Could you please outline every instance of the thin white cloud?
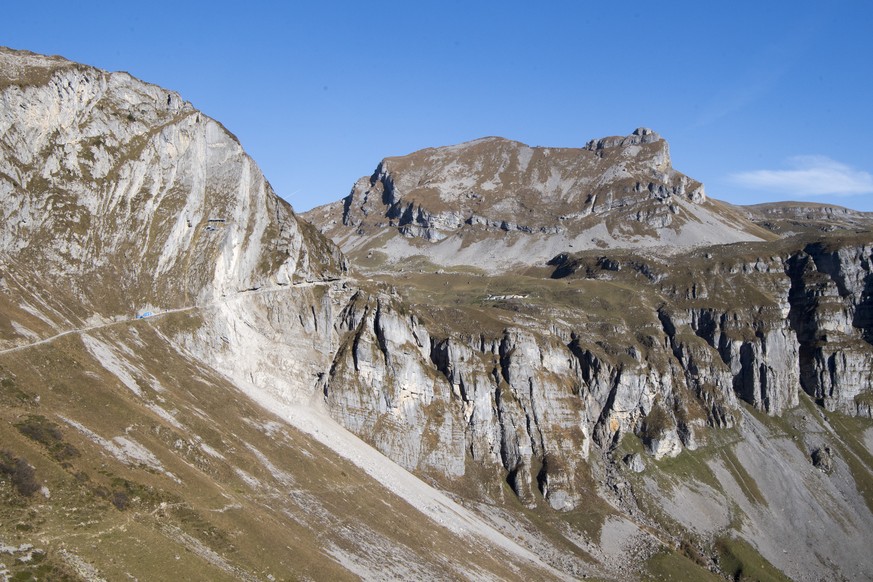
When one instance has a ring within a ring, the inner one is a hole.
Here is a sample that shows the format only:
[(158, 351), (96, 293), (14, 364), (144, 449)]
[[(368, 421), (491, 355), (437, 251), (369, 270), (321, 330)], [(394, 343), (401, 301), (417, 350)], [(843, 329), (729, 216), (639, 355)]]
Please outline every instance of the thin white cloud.
[(810, 155), (791, 157), (789, 162), (792, 169), (780, 170), (761, 170), (732, 174), (731, 179), (734, 183), (750, 188), (787, 193), (800, 196), (835, 195), (847, 196), (873, 193), (873, 175), (867, 172), (855, 169), (850, 166), (836, 161), (825, 156)]
[(729, 115), (741, 110), (759, 99), (771, 90), (782, 76), (782, 70), (774, 70), (768, 73), (759, 75), (754, 80), (742, 82), (723, 90), (711, 98), (704, 106), (692, 127), (697, 128), (704, 127), (714, 123)]

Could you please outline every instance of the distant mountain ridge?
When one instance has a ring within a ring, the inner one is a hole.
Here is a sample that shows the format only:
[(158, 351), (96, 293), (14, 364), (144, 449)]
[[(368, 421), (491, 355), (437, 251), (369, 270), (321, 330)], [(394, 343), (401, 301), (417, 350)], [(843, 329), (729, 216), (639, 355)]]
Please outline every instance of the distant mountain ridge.
[(774, 202), (747, 206), (742, 208), (748, 213), (748, 217), (759, 225), (783, 236), (794, 234), (830, 232), (845, 230), (868, 230), (873, 224), (873, 212), (862, 212), (830, 204), (822, 204), (810, 202)]
[(303, 214), (354, 258), (378, 251), (396, 260), (421, 254), (439, 265), (465, 264), (493, 270), (546, 261), (562, 249), (675, 247), (771, 239), (774, 235), (753, 223), (737, 208), (708, 198), (701, 183), (672, 169), (668, 143), (660, 135), (648, 128), (639, 128), (631, 134), (590, 140), (583, 148), (532, 147), (502, 138), (485, 138), (453, 146), (426, 149), (408, 155), (382, 160), (372, 176), (359, 179), (346, 199)]

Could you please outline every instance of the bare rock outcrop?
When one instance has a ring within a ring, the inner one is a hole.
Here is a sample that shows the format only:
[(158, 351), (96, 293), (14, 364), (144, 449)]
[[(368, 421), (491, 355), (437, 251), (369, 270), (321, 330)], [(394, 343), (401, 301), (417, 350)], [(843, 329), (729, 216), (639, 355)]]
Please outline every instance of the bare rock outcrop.
[[(810, 206), (742, 211), (706, 197), (701, 184), (673, 170), (666, 141), (650, 129), (591, 141), (583, 148), (533, 148), (496, 137), (386, 160), (341, 203), (311, 213), (351, 251), (372, 258), (367, 275), (350, 274), (341, 251), (281, 201), (231, 134), (169, 90), (56, 58), (0, 49), (0, 348), (4, 415), (13, 425), (36, 411), (57, 416), (78, 431), (83, 453), (103, 445), (98, 481), (115, 483), (117, 471), (146, 480), (152, 501), (113, 504), (157, 538), (179, 532), (168, 518), (206, 489), (214, 492), (177, 523), (195, 537), (168, 536), (169, 542), (200, 550), (236, 579), (264, 554), (262, 543), (234, 546), (269, 518), (279, 539), (298, 539), (312, 552), (304, 560), (357, 576), (384, 577), (384, 556), (403, 556), (390, 574), (401, 580), (432, 575), (538, 579), (511, 560), (527, 560), (558, 578), (644, 576), (651, 552), (680, 550), (711, 571), (722, 563), (701, 549), (741, 538), (755, 543), (742, 551), (760, 565), (758, 552), (787, 573), (861, 577), (870, 567), (862, 545), (871, 530), (870, 428), (829, 411), (873, 418), (873, 245), (863, 215)], [(90, 508), (117, 521), (86, 474), (57, 465), (51, 495), (67, 500), (101, 497)], [(442, 549), (473, 546), (471, 562), (456, 563), (428, 545), (407, 544), (404, 532), (439, 532)], [(44, 470), (60, 458), (39, 452), (41, 438), (5, 431)], [(449, 502), (396, 464), (465, 499), (465, 507)], [(454, 260), (500, 271), (432, 268)], [(794, 238), (779, 238), (805, 218), (815, 223)], [(412, 516), (429, 520), (412, 530), (395, 527)], [(494, 546), (508, 551), (474, 566)], [(501, 255), (526, 267), (508, 272)], [(104, 398), (120, 418), (104, 419)], [(391, 518), (367, 524), (385, 506)], [(338, 426), (338, 422), (385, 455), (381, 455)], [(173, 495), (158, 496), (164, 476)], [(154, 307), (160, 318), (135, 321)], [(42, 535), (15, 525), (14, 535)], [(117, 437), (98, 437), (112, 425)]]
[[(508, 325), (502, 333), (477, 335), (428, 332), (433, 322), (405, 309), (398, 297), (358, 294), (339, 325), (348, 333), (324, 388), (328, 404), (340, 420), (407, 467), (457, 477), (466, 474), (464, 456), (506, 481), (525, 504), (534, 505), (542, 499), (557, 509), (571, 509), (580, 503), (586, 485), (583, 468), (593, 447), (609, 451), (627, 434), (636, 434), (656, 460), (706, 445), (711, 430), (737, 426), (741, 417), (740, 400), (774, 417), (797, 407), (802, 389), (831, 409), (866, 416), (871, 396), (869, 326), (864, 310), (869, 302), (870, 245), (835, 240), (833, 250), (823, 254), (821, 245), (798, 249), (789, 243), (764, 256), (765, 244), (725, 252), (719, 258), (704, 250), (678, 262), (641, 261), (639, 257), (620, 254), (576, 261), (562, 275), (604, 279), (655, 290), (666, 300), (661, 306), (643, 307), (637, 330), (615, 328)], [(707, 277), (686, 279), (687, 272), (709, 272)]]
[(792, 281), (790, 319), (800, 341), (800, 369), (803, 389), (830, 410), (870, 416), (871, 388), (873, 384), (873, 264), (873, 245), (867, 242), (862, 244), (833, 246), (822, 243), (810, 244), (790, 259), (788, 271)]
[(0, 49), (0, 217), (0, 252), (15, 259), (15, 268), (44, 276), (46, 285), (105, 315), (127, 314), (145, 305), (172, 307), (204, 302), (244, 289), (339, 273), (343, 260), (335, 247), (297, 219), (289, 205), (274, 195), (263, 175), (232, 134), (173, 92), (138, 80), (125, 73), (110, 73), (63, 60)]
[(708, 199), (701, 183), (673, 169), (667, 141), (650, 129), (638, 128), (630, 135), (591, 140), (583, 149), (534, 147), (493, 136), (453, 146), (426, 149), (404, 156), (383, 159), (371, 176), (359, 179), (344, 200), (308, 211), (305, 216), (354, 258), (381, 251), (394, 263), (412, 255), (422, 255), (439, 265), (471, 265), (493, 270), (548, 260), (561, 248), (625, 247), (670, 245), (686, 247), (705, 242), (726, 242), (763, 239), (772, 236), (730, 206)]

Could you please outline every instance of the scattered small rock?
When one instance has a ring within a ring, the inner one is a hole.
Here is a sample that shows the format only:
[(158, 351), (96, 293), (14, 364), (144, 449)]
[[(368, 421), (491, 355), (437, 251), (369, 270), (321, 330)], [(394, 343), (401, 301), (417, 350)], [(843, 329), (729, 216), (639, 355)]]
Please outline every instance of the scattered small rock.
[(814, 466), (818, 468), (827, 474), (831, 474), (834, 469), (834, 457), (832, 449), (827, 444), (814, 450), (811, 455), (811, 459)]
[(626, 455), (623, 459), (624, 464), (632, 471), (636, 473), (642, 473), (645, 469), (645, 464), (640, 454), (636, 453)]

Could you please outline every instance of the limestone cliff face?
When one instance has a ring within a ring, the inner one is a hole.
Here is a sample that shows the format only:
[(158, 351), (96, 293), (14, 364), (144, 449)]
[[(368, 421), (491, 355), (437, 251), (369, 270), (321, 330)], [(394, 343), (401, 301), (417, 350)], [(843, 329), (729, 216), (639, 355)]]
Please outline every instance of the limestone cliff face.
[[(584, 492), (585, 466), (593, 440), (605, 448), (624, 433), (639, 430), (658, 402), (669, 403), (669, 426), (648, 427), (652, 450), (658, 456), (679, 454), (683, 445), (695, 447), (707, 418), (685, 418), (688, 405), (673, 388), (681, 369), (664, 366), (665, 349), (656, 350), (650, 357), (622, 358), (568, 334), (548, 335), (539, 330), (511, 327), (496, 337), (451, 336), (442, 338), (432, 337), (416, 315), (402, 312), (400, 304), (389, 296), (370, 297), (359, 293), (342, 313), (340, 326), (348, 332), (324, 385), (325, 400), (335, 417), (406, 467), (456, 477), (465, 475), (465, 461), (481, 465), (509, 484), (523, 502), (535, 506), (537, 497), (544, 497), (554, 508), (567, 509), (577, 506)], [(725, 392), (714, 397), (726, 400), (715, 422), (728, 425), (733, 393), (728, 382)]]
[(790, 319), (800, 341), (800, 372), (804, 390), (830, 410), (872, 417), (870, 388), (873, 384), (873, 280), (873, 244), (868, 242), (849, 246), (839, 246), (820, 243), (809, 244), (790, 261), (789, 271), (792, 281), (791, 295), (792, 305)]
[(314, 285), (340, 277), (347, 267), (341, 252), (310, 225), (298, 219), (288, 204), (276, 196), (257, 166), (230, 132), (173, 93), (122, 73), (110, 73), (59, 59), (2, 49), (0, 53), (0, 219), (0, 281), (15, 307), (0, 344), (10, 347), (56, 331), (133, 318), (137, 313), (202, 308), (206, 324), (174, 339), (192, 355), (240, 383), (259, 384), (264, 391), (289, 400), (308, 399), (331, 360), (336, 340), (329, 332), (335, 309), (325, 286)]
[(534, 489), (541, 488), (555, 507), (570, 508), (578, 501), (577, 466), (588, 457), (590, 423), (580, 394), (581, 378), (577, 361), (565, 345), (555, 341), (544, 344), (526, 330), (510, 329), (500, 337), (433, 338), (416, 315), (404, 312), (403, 305), (389, 295), (369, 296), (359, 292), (341, 315), (339, 326), (347, 332), (324, 386), (325, 400), (334, 416), (403, 466), (453, 477), (463, 476), (468, 462), (480, 465), (508, 482), (524, 502), (534, 504)]
[[(46, 320), (82, 321), (92, 314), (114, 315), (149, 306), (160, 308), (202, 306), (208, 323), (173, 338), (188, 353), (227, 376), (289, 402), (319, 396), (339, 421), (405, 467), (451, 478), (467, 475), (473, 464), (509, 485), (524, 503), (534, 506), (541, 498), (556, 508), (573, 509), (583, 498), (591, 448), (609, 449), (627, 433), (638, 434), (655, 457), (673, 456), (706, 443), (709, 428), (735, 426), (740, 400), (775, 416), (796, 405), (801, 388), (832, 409), (867, 416), (871, 415), (871, 243), (838, 241), (765, 253), (763, 245), (707, 257), (703, 251), (668, 260), (620, 253), (588, 258), (566, 254), (555, 259), (556, 275), (617, 284), (639, 291), (614, 313), (581, 317), (579, 310), (541, 312), (535, 317), (505, 319), (500, 330), (478, 333), (461, 332), (398, 295), (368, 286), (313, 284), (342, 274), (343, 256), (280, 201), (232, 135), (176, 95), (121, 74), (111, 74), (56, 59), (3, 52), (0, 180), (4, 228), (0, 234), (6, 278), (13, 283), (30, 277), (46, 281), (43, 292), (78, 302), (68, 313), (48, 312)], [(627, 137), (595, 140), (579, 151), (549, 150), (493, 139), (386, 161), (364, 191), (347, 199), (345, 221), (351, 224), (383, 212), (400, 227), (513, 229), (501, 216), (521, 217), (526, 196), (508, 196), (513, 180), (533, 184), (542, 206), (527, 212), (531, 232), (554, 223), (554, 212), (569, 216), (569, 204), (593, 215), (649, 200), (662, 204), (706, 204), (701, 188), (671, 169), (666, 141), (642, 129)], [(653, 182), (616, 190), (633, 176), (634, 163), (648, 171)], [(609, 294), (618, 288), (607, 285), (589, 292)], [(506, 194), (469, 199), (476, 191)], [(292, 296), (279, 292), (297, 283)]]
[(854, 230), (859, 231), (869, 229), (873, 218), (873, 212), (863, 212), (837, 206), (807, 202), (779, 202), (748, 206), (743, 208), (748, 218), (765, 228), (784, 236), (800, 233), (810, 233), (833, 232), (841, 230)]
[(575, 267), (589, 279), (636, 285), (643, 295), (654, 294), (666, 299), (658, 306), (638, 297), (643, 317), (624, 327), (582, 325), (571, 321), (545, 328), (537, 323), (507, 322), (504, 332), (476, 335), (427, 330), (437, 323), (410, 310), (395, 296), (358, 293), (339, 319), (344, 339), (324, 384), (325, 400), (336, 418), (406, 467), (455, 478), (465, 474), (465, 462), (477, 463), (508, 484), (525, 504), (536, 505), (541, 498), (557, 509), (571, 509), (580, 503), (585, 486), (585, 464), (592, 446), (607, 451), (629, 432), (639, 436), (656, 459), (705, 445), (713, 429), (734, 427), (741, 417), (740, 400), (770, 415), (778, 416), (797, 406), (802, 389), (831, 409), (869, 417), (871, 396), (870, 293), (870, 243), (858, 244), (850, 240), (795, 248), (790, 245), (774, 249), (762, 244), (729, 250), (715, 257), (707, 251), (681, 259), (641, 265), (635, 256), (620, 256)]
[(409, 469), (429, 470), (452, 477), (463, 475), (465, 470), (464, 427), (448, 393), (448, 386), (437, 374), (430, 362), (431, 337), (414, 314), (407, 313), (390, 295), (373, 296), (359, 291), (351, 299), (340, 315), (337, 326), (344, 334), (323, 386), (324, 398), (333, 415), (351, 430), (364, 437), (392, 459)]
[(193, 108), (177, 94), (135, 79), (124, 73), (109, 73), (53, 57), (45, 57), (3, 49), (0, 53), (0, 198), (0, 250), (8, 267), (41, 278), (41, 285), (69, 296), (88, 310), (106, 315), (126, 314), (145, 307), (164, 308), (203, 303), (234, 291), (340, 272), (340, 255), (298, 222), (290, 207), (274, 194), (258, 168), (227, 129)]

